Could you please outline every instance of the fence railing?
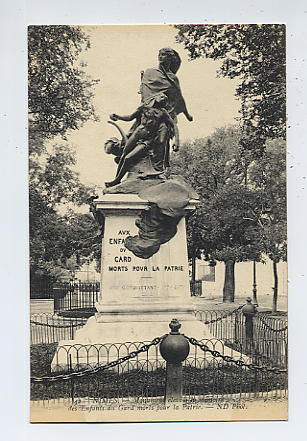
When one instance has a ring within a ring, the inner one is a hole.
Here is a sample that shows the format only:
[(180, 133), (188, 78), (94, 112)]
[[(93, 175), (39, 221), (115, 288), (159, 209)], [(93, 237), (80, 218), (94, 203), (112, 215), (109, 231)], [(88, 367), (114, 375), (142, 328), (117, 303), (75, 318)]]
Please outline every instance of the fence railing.
[[(286, 320), (278, 318), (267, 317), (267, 314), (258, 313), (253, 319), (253, 338), (247, 338), (246, 331), (246, 323), (245, 318), (240, 309), (228, 312), (222, 311), (195, 311), (196, 317), (207, 325), (211, 334), (216, 338), (223, 340), (229, 345), (232, 344), (240, 350), (246, 353), (252, 352), (270, 363), (278, 365), (285, 365), (287, 361), (288, 346), (287, 341), (287, 324)], [(42, 313), (31, 315), (30, 327), (31, 335), (31, 344), (46, 343), (52, 343), (67, 339), (73, 339), (76, 330), (82, 327), (86, 322), (86, 318), (66, 318), (62, 317), (57, 314), (47, 314)]]
[(95, 303), (99, 300), (100, 290), (100, 282), (90, 283), (78, 282), (76, 283), (59, 283), (55, 284), (53, 288), (54, 302), (54, 308), (55, 312), (59, 312), (79, 309), (90, 309), (95, 310)]
[[(166, 363), (159, 354), (159, 346), (165, 335), (149, 343), (145, 342), (96, 345), (81, 345), (69, 346), (65, 348), (67, 358), (66, 362), (70, 369), (65, 374), (60, 374), (38, 371), (34, 361), (33, 365), (31, 387), (31, 399), (41, 404), (66, 400), (73, 402), (118, 403), (148, 399), (158, 402), (163, 400), (167, 387)], [(247, 400), (255, 398), (270, 399), (279, 399), (287, 396), (287, 372), (283, 370), (267, 369), (264, 365), (248, 364), (240, 358), (235, 360), (232, 355), (234, 351), (227, 356), (223, 355), (225, 351), (229, 351), (221, 340), (204, 340), (198, 341), (192, 338), (186, 337), (194, 351), (190, 350), (190, 356), (183, 362), (182, 371), (182, 390), (183, 402), (195, 401), (199, 402), (206, 401), (217, 402), (222, 399), (235, 397), (242, 400)], [(71, 359), (76, 360), (76, 350), (80, 353), (81, 364), (72, 364)], [(46, 365), (50, 366), (52, 353), (50, 359)], [(56, 372), (57, 365), (53, 364), (53, 368)], [(85, 363), (87, 354), (89, 363)], [(59, 370), (64, 367), (60, 363)]]
[(233, 342), (232, 344), (239, 344), (243, 352), (248, 353), (252, 353), (260, 359), (269, 363), (283, 366), (287, 365), (288, 344), (287, 335), (287, 321), (285, 318), (273, 317), (268, 317), (268, 314), (260, 312), (250, 319), (252, 324), (251, 328), (240, 308), (228, 312), (222, 311), (195, 311), (196, 317), (208, 326), (211, 333), (217, 338), (222, 339), (226, 342)]
[[(100, 282), (56, 282), (34, 282), (30, 284), (30, 299), (54, 299), (54, 311), (59, 312), (80, 309), (92, 309), (94, 312), (95, 304), (99, 299), (100, 293)], [(202, 281), (190, 281), (190, 289), (191, 295), (200, 297), (202, 294)]]
[(87, 320), (81, 318), (75, 319), (64, 318), (55, 314), (41, 313), (39, 314), (32, 314), (30, 318), (30, 340), (31, 344), (48, 344), (58, 342), (61, 340), (74, 339), (75, 331), (83, 327)]
[[(245, 333), (245, 318), (241, 311), (241, 307), (229, 311), (211, 310), (201, 310), (195, 311), (195, 314), (198, 319), (208, 325), (211, 333), (218, 338), (226, 339), (243, 340)], [(253, 329), (255, 339), (266, 339), (270, 340), (278, 336), (287, 337), (287, 319), (279, 317), (270, 317), (269, 314), (258, 312), (253, 319)]]

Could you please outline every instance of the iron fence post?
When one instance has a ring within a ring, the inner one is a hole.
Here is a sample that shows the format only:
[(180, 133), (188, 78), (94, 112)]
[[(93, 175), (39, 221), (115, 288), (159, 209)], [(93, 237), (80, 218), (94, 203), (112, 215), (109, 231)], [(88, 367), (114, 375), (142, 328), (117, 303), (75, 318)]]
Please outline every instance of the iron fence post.
[(252, 350), (254, 346), (253, 325), (253, 319), (257, 312), (256, 306), (251, 303), (251, 299), (249, 296), (246, 300), (246, 305), (243, 306), (242, 311), (242, 312), (245, 317), (245, 332), (246, 350)]
[(181, 325), (177, 319), (172, 319), (169, 325), (171, 331), (163, 340), (160, 345), (160, 352), (162, 356), (166, 361), (166, 379), (164, 401), (167, 402), (179, 402), (182, 400), (183, 388), (183, 380), (182, 363), (187, 357), (189, 353), (189, 344), (186, 338), (181, 334), (179, 332)]
[(73, 320), (70, 319), (70, 339), (73, 340), (74, 338), (74, 324)]
[[(74, 402), (74, 379), (75, 378), (71, 377), (70, 382), (71, 395), (72, 405)], [(69, 372), (71, 373), (73, 371), (72, 366), (72, 358), (70, 353), (69, 356)]]
[(238, 336), (238, 313), (239, 312), (235, 311), (234, 320), (234, 341), (237, 342), (239, 341)]

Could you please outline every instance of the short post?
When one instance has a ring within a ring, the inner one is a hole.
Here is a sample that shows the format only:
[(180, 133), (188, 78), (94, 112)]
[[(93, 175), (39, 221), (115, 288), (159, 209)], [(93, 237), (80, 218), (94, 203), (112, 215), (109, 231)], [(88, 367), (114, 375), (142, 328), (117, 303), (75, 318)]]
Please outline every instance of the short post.
[(246, 345), (247, 349), (252, 348), (253, 348), (253, 342), (254, 338), (253, 331), (253, 319), (257, 312), (256, 306), (250, 302), (253, 300), (249, 297), (246, 300), (246, 305), (243, 306), (242, 311), (242, 312), (245, 317), (245, 331)]
[[(72, 376), (70, 380), (71, 395), (72, 405), (74, 401), (74, 380)], [(72, 358), (70, 353), (69, 356), (69, 372), (71, 373), (73, 371), (72, 366)]]
[(171, 331), (163, 340), (160, 345), (160, 352), (162, 356), (166, 361), (166, 382), (164, 402), (173, 401), (180, 402), (182, 399), (183, 386), (182, 363), (187, 357), (189, 353), (189, 344), (186, 338), (181, 334), (179, 332), (181, 325), (177, 319), (172, 319), (169, 325)]
[(238, 313), (239, 312), (235, 311), (234, 316), (234, 340), (236, 344), (239, 340), (238, 335)]

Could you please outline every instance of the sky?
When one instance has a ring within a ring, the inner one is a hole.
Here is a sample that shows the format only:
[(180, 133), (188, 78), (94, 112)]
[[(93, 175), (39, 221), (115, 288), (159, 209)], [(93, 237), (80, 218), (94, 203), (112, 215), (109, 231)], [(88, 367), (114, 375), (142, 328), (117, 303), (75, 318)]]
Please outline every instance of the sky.
[[(90, 36), (91, 48), (80, 55), (80, 59), (88, 65), (84, 69), (92, 78), (101, 80), (95, 87), (94, 105), (100, 122), (86, 122), (82, 128), (71, 133), (68, 137), (68, 142), (72, 143), (76, 150), (77, 163), (76, 168), (80, 175), (81, 181), (87, 185), (94, 185), (99, 192), (104, 186), (104, 182), (114, 178), (116, 167), (113, 156), (105, 154), (103, 148), (104, 143), (109, 137), (118, 136), (116, 129), (107, 123), (108, 117), (111, 113), (126, 114), (132, 113), (138, 106), (140, 102), (140, 96), (138, 92), (140, 84), (140, 72), (147, 68), (157, 66), (157, 55), (160, 48), (165, 47), (171, 47), (179, 53), (182, 60), (181, 66), (177, 74), (189, 112), (194, 118), (193, 122), (188, 122), (183, 115), (179, 115), (178, 123), (181, 140), (203, 137), (211, 134), (216, 128), (235, 123), (235, 119), (238, 115), (239, 104), (234, 95), (236, 86), (236, 82), (227, 78), (218, 78), (216, 72), (221, 63), (203, 58), (193, 61), (189, 61), (188, 54), (183, 45), (175, 42), (176, 29), (169, 25), (131, 25), (109, 26), (82, 26), (83, 30)], [(127, 131), (132, 123), (120, 122), (122, 127)]]

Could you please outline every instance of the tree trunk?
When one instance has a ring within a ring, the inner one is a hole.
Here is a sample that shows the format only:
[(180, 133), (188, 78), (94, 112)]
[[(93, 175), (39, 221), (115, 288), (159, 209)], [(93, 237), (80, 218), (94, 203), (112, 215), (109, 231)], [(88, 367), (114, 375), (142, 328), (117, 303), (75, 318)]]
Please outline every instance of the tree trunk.
[(235, 274), (234, 276), (235, 261), (233, 260), (228, 260), (224, 262), (225, 264), (225, 275), (223, 293), (223, 302), (234, 302), (235, 292)]
[(275, 313), (276, 313), (277, 309), (278, 289), (278, 277), (277, 266), (277, 262), (273, 261), (273, 270), (274, 282), (273, 293), (273, 297), (272, 312)]
[(196, 258), (194, 255), (191, 260), (192, 266), (192, 270), (191, 279), (193, 283), (195, 282), (196, 274)]

